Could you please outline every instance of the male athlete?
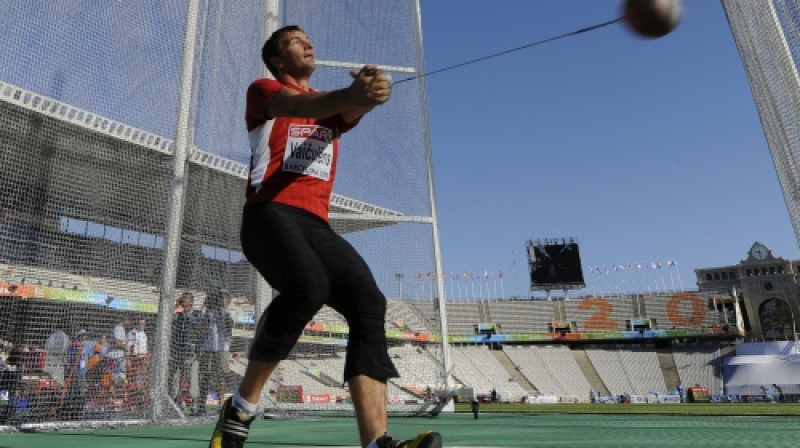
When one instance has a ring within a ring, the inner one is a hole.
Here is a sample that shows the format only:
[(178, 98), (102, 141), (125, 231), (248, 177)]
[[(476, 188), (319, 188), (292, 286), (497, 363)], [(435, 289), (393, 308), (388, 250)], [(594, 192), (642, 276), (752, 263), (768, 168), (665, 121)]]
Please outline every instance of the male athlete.
[(344, 377), (349, 386), (358, 425), (361, 446), (369, 448), (441, 448), (441, 438), (437, 432), (427, 431), (408, 441), (394, 440), (387, 432), (386, 396), (388, 379), (399, 375), (388, 355), (384, 329), (386, 302), (364, 260), (347, 241), (334, 232), (329, 224), (328, 213), (338, 154), (339, 137), (357, 124), (361, 117), (389, 99), (392, 87), (388, 77), (371, 64), (351, 73), (353, 80), (349, 87), (329, 92), (317, 92), (310, 87), (309, 80), (315, 68), (314, 48), (306, 34), (298, 26), (288, 26), (275, 31), (262, 48), (262, 59), (275, 78), (253, 81), (247, 92), (246, 121), (252, 153), (241, 233), (243, 253), (268, 283), (280, 292), (269, 305), (260, 319), (244, 376), (235, 395), (225, 402), (210, 443), (211, 448), (238, 448), (243, 446), (256, 411), (262, 389), (279, 362), (287, 357), (308, 322), (325, 303), (342, 314), (348, 323), (349, 331)]

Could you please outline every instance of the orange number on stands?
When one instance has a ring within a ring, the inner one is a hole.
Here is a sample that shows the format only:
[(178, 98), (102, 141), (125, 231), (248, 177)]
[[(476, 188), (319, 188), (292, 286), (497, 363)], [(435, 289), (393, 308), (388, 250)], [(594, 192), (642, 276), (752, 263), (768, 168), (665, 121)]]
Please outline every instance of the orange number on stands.
[[(666, 303), (666, 309), (668, 317), (675, 327), (687, 327), (700, 325), (704, 320), (706, 313), (703, 301), (696, 295), (692, 293), (680, 293), (672, 296)], [(679, 309), (681, 303), (687, 301), (692, 302), (692, 312), (691, 316), (682, 316)]]
[(608, 318), (613, 311), (613, 306), (606, 301), (605, 299), (596, 297), (590, 297), (582, 300), (577, 308), (580, 310), (589, 310), (593, 308), (597, 308), (597, 312), (584, 322), (583, 326), (585, 330), (615, 330), (619, 327), (616, 322)]

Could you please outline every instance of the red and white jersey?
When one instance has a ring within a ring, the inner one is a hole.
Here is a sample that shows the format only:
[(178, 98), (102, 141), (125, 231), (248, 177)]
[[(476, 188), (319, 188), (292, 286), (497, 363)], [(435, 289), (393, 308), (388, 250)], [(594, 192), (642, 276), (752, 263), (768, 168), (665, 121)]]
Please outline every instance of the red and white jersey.
[(345, 123), (338, 114), (326, 119), (282, 117), (273, 118), (266, 115), (269, 103), (281, 89), (285, 88), (303, 91), (299, 87), (275, 80), (263, 78), (252, 82), (247, 92), (246, 122), (251, 150), (250, 170), (246, 194), (246, 204), (276, 202), (300, 208), (312, 213), (327, 221), (333, 183), (335, 178), (339, 136), (359, 122)]

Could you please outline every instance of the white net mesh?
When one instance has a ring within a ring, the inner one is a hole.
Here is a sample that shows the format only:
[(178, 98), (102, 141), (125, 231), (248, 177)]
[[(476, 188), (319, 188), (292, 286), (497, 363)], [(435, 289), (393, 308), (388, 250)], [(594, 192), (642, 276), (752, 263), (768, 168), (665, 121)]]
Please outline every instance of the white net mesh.
[[(299, 24), (313, 38), (319, 63), (312, 85), (323, 91), (347, 85), (350, 68), (371, 62), (385, 67), (396, 80), (421, 72), (421, 46), (416, 1), (346, 2), (301, 1), (227, 2), (199, 1), (192, 70), (187, 173), (179, 244), (176, 260), (164, 260), (166, 230), (176, 217), (170, 214), (173, 168), (187, 5), (180, 2), (145, 1), (132, 3), (75, 1), (30, 2), (20, 0), (0, 3), (0, 161), (5, 173), (0, 178), (0, 337), (14, 367), (3, 375), (0, 421), (13, 423), (145, 419), (186, 416), (232, 392), (243, 372), (257, 311), (271, 296), (242, 255), (238, 236), (249, 152), (243, 117), (246, 87), (264, 73), (259, 50), (269, 32), (280, 25)], [(386, 327), (402, 378), (389, 385), (392, 412), (411, 412), (428, 407), (427, 390), (444, 387), (440, 323), (433, 314), (424, 316), (401, 300), (402, 284), (416, 272), (437, 272), (423, 83), (416, 81), (398, 85), (391, 99), (344, 137), (331, 211), (334, 228), (351, 241), (367, 261), (390, 303)], [(342, 385), (342, 357), (347, 330), (340, 316), (326, 308), (310, 323), (299, 345), (264, 390), (271, 410), (309, 410), (349, 412), (348, 391)], [(226, 332), (222, 354), (207, 350), (205, 331), (215, 321)], [(182, 292), (193, 294), (193, 311), (170, 325)], [(219, 290), (229, 291), (224, 313), (213, 311)], [(114, 329), (127, 316), (121, 347), (115, 347)], [(147, 338), (146, 350), (136, 331), (140, 319)], [(175, 272), (175, 284), (163, 284), (168, 272)]]
[(743, 0), (722, 0), (724, 7), (747, 74), (778, 176), (796, 236), (800, 244), (800, 149), (800, 80), (797, 60), (800, 47), (800, 9), (795, 1), (777, 0), (755, 2)]

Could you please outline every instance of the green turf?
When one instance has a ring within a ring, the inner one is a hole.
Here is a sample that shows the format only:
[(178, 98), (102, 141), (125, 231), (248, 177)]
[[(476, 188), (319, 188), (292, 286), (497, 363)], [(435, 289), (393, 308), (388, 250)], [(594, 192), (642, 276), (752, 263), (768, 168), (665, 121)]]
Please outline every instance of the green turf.
[[(479, 420), (475, 420), (470, 413), (443, 414), (437, 418), (390, 418), (390, 430), (395, 436), (410, 437), (424, 429), (434, 429), (442, 433), (446, 447), (499, 447), (622, 448), (627, 447), (668, 448), (703, 448), (710, 447), (739, 448), (794, 448), (800, 446), (800, 420), (795, 416), (800, 405), (769, 404), (659, 405), (662, 414), (668, 409), (684, 409), (685, 415), (630, 414), (600, 415), (595, 412), (643, 412), (652, 406), (642, 405), (523, 405), (524, 412), (515, 413), (493, 412), (512, 405), (483, 405)], [(89, 447), (140, 448), (174, 448), (205, 447), (212, 429), (210, 425), (136, 428), (108, 430), (0, 434), (0, 448), (82, 448)], [(315, 446), (340, 447), (357, 445), (356, 427), (353, 418), (320, 418), (316, 419), (264, 420), (255, 421), (246, 448), (279, 448)], [(783, 409), (794, 416), (701, 415), (708, 412), (727, 413), (731, 410), (766, 413), (771, 409)], [(591, 414), (567, 414), (582, 411), (596, 411)]]

